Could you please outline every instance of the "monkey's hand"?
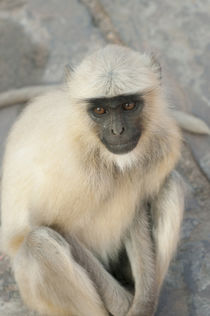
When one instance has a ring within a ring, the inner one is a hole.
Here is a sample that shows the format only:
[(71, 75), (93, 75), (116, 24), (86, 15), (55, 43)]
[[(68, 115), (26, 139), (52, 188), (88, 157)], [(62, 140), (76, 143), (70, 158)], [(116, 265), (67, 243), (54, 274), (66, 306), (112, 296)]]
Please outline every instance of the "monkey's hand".
[(126, 247), (131, 265), (135, 283), (135, 293), (133, 302), (127, 316), (153, 316), (155, 312), (156, 307), (161, 286), (168, 269), (169, 265), (177, 246), (182, 219), (183, 215), (184, 203), (182, 182), (180, 177), (176, 172), (172, 172), (165, 181), (157, 196), (150, 201), (151, 207), (151, 218), (149, 221), (148, 212), (144, 209), (139, 212), (134, 221)]
[(133, 300), (133, 295), (120, 285), (104, 267), (99, 261), (81, 242), (74, 237), (69, 235), (65, 235), (65, 238), (70, 245), (72, 254), (76, 262), (84, 268), (95, 285), (98, 292), (101, 298), (104, 303), (106, 309), (114, 316), (122, 316), (126, 315), (130, 307)]

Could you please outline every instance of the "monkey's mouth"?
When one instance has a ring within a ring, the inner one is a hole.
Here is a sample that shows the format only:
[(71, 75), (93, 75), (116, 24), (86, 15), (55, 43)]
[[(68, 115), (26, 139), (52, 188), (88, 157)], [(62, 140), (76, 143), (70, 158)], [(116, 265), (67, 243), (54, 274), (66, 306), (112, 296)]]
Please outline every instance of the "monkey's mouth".
[(115, 154), (125, 154), (131, 151), (136, 147), (138, 143), (139, 137), (135, 139), (126, 143), (121, 143), (115, 144), (109, 143), (104, 140), (103, 139), (103, 143), (109, 151)]

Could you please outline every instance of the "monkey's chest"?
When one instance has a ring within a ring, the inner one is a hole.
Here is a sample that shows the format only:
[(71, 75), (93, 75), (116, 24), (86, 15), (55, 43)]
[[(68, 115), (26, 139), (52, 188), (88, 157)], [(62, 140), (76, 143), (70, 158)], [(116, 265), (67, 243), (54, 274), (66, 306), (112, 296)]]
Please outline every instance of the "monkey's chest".
[(119, 190), (111, 197), (98, 203), (94, 203), (94, 200), (87, 200), (80, 198), (80, 205), (77, 205), (77, 211), (70, 208), (69, 206), (69, 212), (72, 212), (72, 216), (66, 218), (65, 225), (65, 230), (73, 234), (93, 252), (105, 262), (111, 257), (118, 253), (123, 241), (125, 233), (128, 228), (131, 224), (133, 218), (137, 203), (138, 194), (133, 191), (128, 194)]

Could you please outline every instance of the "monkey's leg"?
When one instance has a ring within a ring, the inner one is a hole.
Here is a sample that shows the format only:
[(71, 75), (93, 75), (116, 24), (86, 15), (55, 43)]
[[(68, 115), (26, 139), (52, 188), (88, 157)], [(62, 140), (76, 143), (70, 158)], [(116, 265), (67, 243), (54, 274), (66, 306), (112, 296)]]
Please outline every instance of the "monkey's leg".
[(102, 301), (97, 293), (95, 288), (87, 273), (80, 265), (76, 263), (71, 253), (69, 245), (58, 233), (51, 229), (46, 227), (40, 227), (29, 233), (14, 259), (14, 267), (15, 277), (17, 281), (23, 298), (29, 306), (43, 314), (61, 316), (85, 316), (89, 315), (94, 316), (109, 316)]
[[(135, 294), (133, 303), (128, 313), (128, 316), (150, 316), (154, 315), (158, 298), (162, 283), (167, 272), (169, 265), (177, 246), (183, 214), (184, 204), (183, 192), (181, 180), (177, 174), (174, 171), (166, 180), (157, 197), (151, 202), (151, 210), (154, 242), (152, 242), (149, 231), (148, 219), (146, 213), (142, 212), (136, 221), (131, 232), (130, 240), (127, 247), (130, 261), (135, 282)], [(154, 244), (155, 249), (152, 248)]]
[(155, 256), (153, 243), (151, 238), (151, 234), (149, 228), (149, 223), (147, 214), (146, 209), (141, 209), (134, 221), (130, 231), (129, 237), (126, 242), (126, 248), (129, 259), (134, 280), (135, 288), (134, 300), (129, 311), (127, 315), (130, 316), (152, 316), (154, 312), (155, 308), (155, 302), (154, 298), (156, 294), (155, 266)]
[(184, 205), (184, 197), (183, 190), (184, 192), (183, 180), (175, 170), (168, 178), (165, 183), (161, 191), (156, 200), (154, 200), (151, 206), (151, 212), (153, 224), (153, 233), (156, 250), (156, 278), (159, 291), (163, 282), (169, 266), (171, 260), (176, 250), (179, 239), (180, 229), (183, 217)]
[(133, 299), (133, 295), (124, 289), (112, 276), (89, 250), (81, 243), (75, 238), (69, 235), (64, 237), (69, 243), (71, 247), (71, 251), (74, 258), (87, 272), (90, 278), (94, 283), (101, 298), (104, 303), (107, 310), (114, 316), (121, 316), (126, 315), (131, 305)]

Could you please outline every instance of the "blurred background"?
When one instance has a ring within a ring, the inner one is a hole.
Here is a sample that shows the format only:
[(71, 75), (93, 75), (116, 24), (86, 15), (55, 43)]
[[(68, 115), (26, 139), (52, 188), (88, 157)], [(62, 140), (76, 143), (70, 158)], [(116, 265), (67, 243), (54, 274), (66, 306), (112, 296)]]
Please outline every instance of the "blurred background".
[[(179, 0), (173, 1), (163, 0), (63, 0), (0, 0), (0, 92), (33, 85), (42, 85), (62, 82), (64, 77), (64, 66), (69, 63), (75, 65), (88, 53), (110, 42), (115, 43), (123, 43), (140, 51), (153, 51), (158, 55), (163, 67), (163, 78), (168, 86), (171, 103), (176, 108), (195, 115), (201, 118), (210, 126), (210, 0)], [(187, 189), (186, 210), (181, 240), (176, 257), (172, 263), (161, 294), (157, 316), (210, 316), (210, 136), (191, 134), (184, 131), (182, 157), (177, 168), (184, 177)], [(0, 316), (27, 316), (36, 314), (27, 310), (21, 301), (12, 275), (8, 257), (0, 253)], [(24, 104), (17, 104), (12, 106), (0, 108), (0, 171), (6, 137), (12, 124), (23, 108)]]

